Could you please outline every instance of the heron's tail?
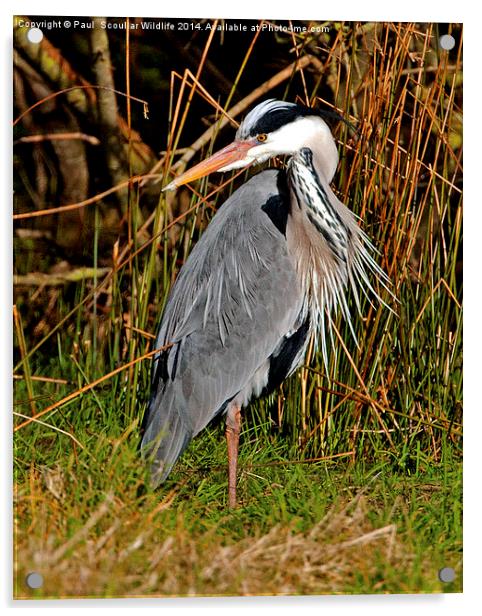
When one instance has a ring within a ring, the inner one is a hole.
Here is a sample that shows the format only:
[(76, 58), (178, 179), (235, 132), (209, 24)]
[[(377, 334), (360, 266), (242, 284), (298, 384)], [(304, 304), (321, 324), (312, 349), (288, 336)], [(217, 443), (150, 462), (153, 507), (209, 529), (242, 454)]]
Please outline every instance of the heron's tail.
[(175, 402), (175, 396), (164, 393), (161, 400), (159, 395), (155, 395), (151, 400), (143, 422), (143, 435), (140, 447), (142, 456), (151, 464), (151, 484), (156, 487), (167, 478), (177, 460), (186, 448), (193, 436), (192, 429), (188, 426), (180, 408)]

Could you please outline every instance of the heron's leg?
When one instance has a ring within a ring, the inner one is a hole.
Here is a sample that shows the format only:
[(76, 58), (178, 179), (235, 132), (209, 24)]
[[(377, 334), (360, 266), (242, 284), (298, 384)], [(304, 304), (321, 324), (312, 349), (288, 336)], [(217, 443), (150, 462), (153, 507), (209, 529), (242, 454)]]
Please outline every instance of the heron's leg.
[(236, 404), (232, 404), (228, 410), (226, 421), (226, 435), (228, 455), (228, 499), (229, 507), (234, 508), (236, 505), (236, 492), (237, 470), (237, 466), (239, 439), (241, 420), (241, 408)]

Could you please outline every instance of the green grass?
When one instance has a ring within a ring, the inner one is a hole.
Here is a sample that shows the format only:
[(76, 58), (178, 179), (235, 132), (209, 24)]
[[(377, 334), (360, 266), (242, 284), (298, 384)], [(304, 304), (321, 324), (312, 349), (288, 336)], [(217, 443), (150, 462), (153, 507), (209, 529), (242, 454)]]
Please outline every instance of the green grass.
[[(239, 506), (234, 512), (226, 508), (226, 451), (221, 427), (214, 427), (194, 441), (166, 483), (157, 492), (145, 487), (146, 469), (140, 464), (133, 438), (103, 422), (100, 414), (75, 434), (87, 449), (72, 447), (68, 437), (42, 433), (38, 428), (26, 428), (28, 442), (35, 444), (28, 485), (21, 480), (26, 473), (20, 469), (16, 492), (17, 512), (15, 594), (19, 597), (115, 596), (242, 594), (457, 592), (461, 591), (461, 465), (453, 458), (450, 447), (445, 448), (439, 465), (420, 463), (413, 472), (395, 472), (393, 462), (381, 452), (376, 463), (346, 460), (299, 464), (293, 462), (285, 439), (262, 426), (255, 440), (250, 429), (243, 432), (240, 455)], [(43, 590), (31, 591), (24, 584), (26, 573), (39, 570), (46, 580)], [(445, 585), (437, 579), (438, 570), (451, 565), (458, 573), (455, 582)], [(108, 404), (108, 394), (100, 397)]]
[[(131, 188), (128, 214), (117, 238), (104, 220), (107, 204), (95, 212), (93, 233), (85, 250), (93, 267), (108, 265), (109, 271), (94, 278), (53, 287), (18, 284), (15, 290), (15, 402), (14, 471), (15, 493), (15, 596), (20, 597), (247, 594), (450, 592), (461, 591), (462, 342), (461, 46), (449, 57), (436, 51), (437, 27), (417, 24), (345, 24), (337, 37), (305, 38), (299, 54), (313, 53), (316, 59), (282, 85), (286, 99), (333, 105), (359, 126), (358, 140), (339, 130), (340, 164), (332, 187), (357, 215), (380, 254), (378, 260), (391, 279), (397, 302), (384, 295), (396, 314), (381, 305), (362, 304), (362, 318), (355, 319), (358, 347), (341, 320), (335, 321), (340, 334), (326, 369), (317, 353), (271, 397), (254, 402), (245, 413), (240, 456), (239, 509), (227, 510), (226, 459), (222, 425), (214, 426), (195, 439), (166, 482), (157, 493), (145, 487), (147, 471), (138, 456), (139, 427), (149, 393), (150, 351), (169, 287), (218, 206), (245, 178), (212, 177), (184, 192), (160, 194), (158, 207), (150, 211), (145, 193)], [(173, 149), (189, 145), (184, 122), (202, 126), (190, 97), (200, 95), (174, 80), (162, 173), (172, 178), (172, 165), (183, 154)], [(44, 254), (34, 221), (20, 219), (15, 243), (16, 273), (53, 273), (51, 267), (65, 264), (53, 245)], [(256, 45), (246, 42), (246, 56), (229, 99), (239, 100), (238, 86), (256, 63)], [(292, 62), (291, 41), (273, 37), (283, 67)], [(32, 592), (23, 583), (27, 572), (42, 572), (46, 585)], [(452, 566), (458, 575), (452, 584), (442, 584), (436, 576), (442, 566)], [(319, 62), (328, 62), (322, 84)], [(139, 230), (139, 209), (145, 221)]]

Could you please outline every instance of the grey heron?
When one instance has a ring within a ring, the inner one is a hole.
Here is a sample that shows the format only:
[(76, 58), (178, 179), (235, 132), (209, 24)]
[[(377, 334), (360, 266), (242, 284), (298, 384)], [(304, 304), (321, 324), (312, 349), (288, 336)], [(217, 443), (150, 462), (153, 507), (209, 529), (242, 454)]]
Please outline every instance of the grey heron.
[(217, 212), (181, 269), (165, 305), (156, 344), (162, 350), (154, 359), (151, 398), (144, 420), (141, 447), (145, 457), (150, 459), (152, 483), (157, 485), (165, 479), (189, 442), (219, 414), (225, 414), (228, 457), (228, 498), (230, 507), (235, 505), (238, 448), (242, 409), (254, 397), (273, 391), (303, 362), (311, 334), (320, 342), (326, 364), (327, 360), (327, 332), (331, 333), (333, 312), (339, 308), (354, 333), (346, 295), (350, 289), (360, 311), (359, 291), (379, 297), (370, 280), (372, 275), (387, 289), (388, 279), (373, 257), (374, 248), (357, 223), (354, 214), (338, 199), (330, 187), (338, 162), (337, 146), (325, 120), (328, 113), (298, 104), (269, 99), (253, 108), (239, 126), (234, 142), (174, 179), (164, 190), (171, 190), (215, 171), (225, 172), (263, 162), (277, 155), (289, 155), (286, 169), (268, 169), (256, 174), (230, 196)]

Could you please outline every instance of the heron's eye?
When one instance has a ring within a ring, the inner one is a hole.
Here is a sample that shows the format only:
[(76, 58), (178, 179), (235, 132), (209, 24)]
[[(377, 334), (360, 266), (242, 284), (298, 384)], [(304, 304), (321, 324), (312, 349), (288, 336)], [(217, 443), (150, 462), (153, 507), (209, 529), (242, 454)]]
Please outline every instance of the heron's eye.
[(256, 138), (258, 142), (262, 143), (267, 141), (268, 137), (268, 135), (264, 133), (260, 134), (258, 134)]

